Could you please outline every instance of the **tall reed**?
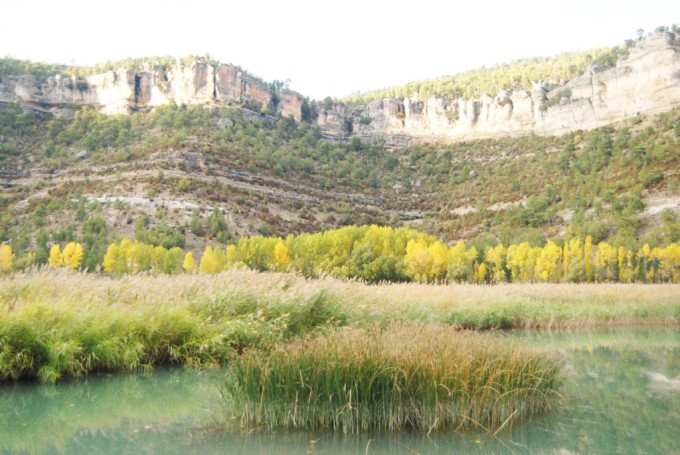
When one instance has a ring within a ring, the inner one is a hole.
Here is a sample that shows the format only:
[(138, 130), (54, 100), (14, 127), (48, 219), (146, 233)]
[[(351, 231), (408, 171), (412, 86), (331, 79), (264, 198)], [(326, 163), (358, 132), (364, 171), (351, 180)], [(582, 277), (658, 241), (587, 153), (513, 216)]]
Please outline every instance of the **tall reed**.
[(462, 431), (477, 427), (493, 431), (538, 414), (548, 412), (555, 407), (563, 377), (557, 362), (478, 333), (456, 331), (449, 327), (432, 324), (412, 324), (388, 327), (384, 330), (343, 329), (307, 338), (279, 348), (267, 356), (255, 351), (246, 353), (231, 366), (221, 389), (227, 420), (234, 418), (244, 427), (291, 428), (308, 430), (327, 429), (344, 433), (375, 431), (393, 432), (407, 430), (425, 433), (442, 430)]
[(266, 351), (276, 344), (310, 333), (320, 327), (387, 325), (414, 321), (443, 323), (461, 328), (582, 326), (586, 325), (658, 323), (677, 325), (680, 321), (680, 285), (602, 285), (576, 284), (506, 285), (498, 286), (405, 284), (371, 285), (328, 278), (309, 280), (295, 274), (261, 273), (245, 270), (232, 270), (216, 275), (130, 276), (119, 279), (91, 274), (76, 274), (61, 270), (40, 270), (0, 277), (0, 381), (35, 377), (48, 383), (65, 376), (81, 376), (94, 371), (107, 370), (116, 371), (150, 367), (158, 364), (223, 365), (243, 351), (254, 347)]

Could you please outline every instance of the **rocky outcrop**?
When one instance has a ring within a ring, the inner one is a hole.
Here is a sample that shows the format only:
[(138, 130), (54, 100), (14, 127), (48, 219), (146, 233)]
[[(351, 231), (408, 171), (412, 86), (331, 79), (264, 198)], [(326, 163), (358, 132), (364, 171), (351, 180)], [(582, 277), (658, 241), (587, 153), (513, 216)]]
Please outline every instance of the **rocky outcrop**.
[(603, 71), (591, 67), (581, 76), (548, 92), (548, 84), (536, 82), (531, 90), (501, 91), (494, 96), (485, 93), (479, 99), (463, 100), (450, 100), (435, 98), (420, 100), (416, 97), (373, 101), (363, 106), (348, 107), (340, 103), (327, 108), (320, 104), (317, 124), (328, 138), (345, 139), (350, 131), (365, 141), (384, 140), (386, 145), (400, 145), (410, 141), (447, 142), (471, 139), (530, 134), (550, 135), (561, 134), (580, 129), (590, 129), (635, 116), (639, 113), (668, 110), (680, 104), (680, 39), (671, 33), (661, 32), (648, 36), (631, 49), (628, 57), (619, 62), (615, 68)]
[[(660, 32), (646, 37), (630, 50), (629, 56), (612, 69), (599, 71), (594, 66), (572, 81), (551, 84), (536, 82), (531, 90), (501, 91), (495, 95), (485, 94), (476, 99), (409, 98), (377, 100), (361, 106), (350, 106), (340, 103), (318, 103), (316, 123), (325, 138), (331, 140), (345, 140), (352, 134), (368, 142), (381, 141), (387, 147), (403, 146), (413, 141), (442, 142), (529, 134), (552, 135), (582, 129), (590, 129), (634, 116), (640, 113), (666, 110), (680, 104), (680, 39), (672, 33)], [(188, 65), (179, 60), (169, 68), (120, 69), (82, 78), (55, 76), (40, 84), (30, 75), (5, 77), (0, 80), (0, 102), (19, 102), (36, 109), (53, 110), (62, 105), (83, 104), (100, 106), (105, 113), (122, 113), (137, 108), (148, 108), (170, 103), (185, 104), (221, 102), (235, 102), (258, 106), (268, 106), (268, 111), (301, 121), (303, 98), (299, 93), (267, 84), (232, 65), (194, 61)]]
[(72, 104), (100, 106), (105, 113), (126, 113), (135, 108), (153, 107), (169, 103), (188, 104), (228, 101), (268, 105), (270, 109), (300, 121), (303, 98), (299, 93), (285, 89), (274, 90), (271, 86), (249, 75), (233, 65), (204, 63), (199, 61), (186, 65), (179, 61), (168, 69), (147, 68), (141, 71), (123, 69), (96, 74), (83, 78), (55, 76), (40, 85), (32, 75), (3, 77), (0, 81), (0, 102), (18, 102), (41, 109)]

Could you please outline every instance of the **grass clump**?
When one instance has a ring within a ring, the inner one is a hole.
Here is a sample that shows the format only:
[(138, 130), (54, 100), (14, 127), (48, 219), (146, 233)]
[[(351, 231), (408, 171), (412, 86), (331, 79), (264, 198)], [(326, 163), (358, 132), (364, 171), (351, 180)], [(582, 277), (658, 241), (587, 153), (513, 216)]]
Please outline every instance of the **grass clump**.
[(249, 351), (232, 365), (222, 388), (226, 415), (234, 416), (241, 426), (311, 430), (326, 429), (344, 433), (411, 431), (426, 433), (443, 430), (463, 431), (478, 428), (495, 431), (532, 416), (550, 411), (556, 406), (559, 388), (563, 379), (559, 363), (482, 334), (458, 331), (438, 324), (411, 324), (364, 330), (348, 328), (306, 338), (274, 350), (269, 356)]
[(225, 365), (244, 350), (255, 348), (265, 351), (287, 340), (313, 331), (320, 327), (344, 325), (348, 319), (346, 313), (339, 305), (335, 297), (321, 290), (314, 290), (290, 299), (283, 294), (246, 292), (212, 280), (209, 288), (199, 292), (190, 279), (175, 287), (169, 286), (172, 281), (147, 277), (140, 280), (115, 280), (73, 275), (51, 270), (28, 276), (26, 286), (22, 281), (24, 277), (5, 278), (6, 287), (0, 289), (0, 381), (30, 379), (51, 383), (63, 377), (81, 377), (97, 371), (125, 371), (150, 368), (157, 365), (181, 365), (203, 367)]

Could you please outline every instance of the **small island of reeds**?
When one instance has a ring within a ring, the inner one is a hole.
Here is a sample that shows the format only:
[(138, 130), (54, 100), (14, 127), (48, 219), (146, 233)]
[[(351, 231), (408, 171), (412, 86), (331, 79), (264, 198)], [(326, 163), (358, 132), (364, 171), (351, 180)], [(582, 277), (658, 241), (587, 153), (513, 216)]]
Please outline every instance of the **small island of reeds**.
[(345, 433), (414, 431), (422, 433), (479, 429), (494, 432), (535, 415), (552, 411), (559, 402), (559, 390), (563, 377), (560, 363), (486, 335), (435, 324), (408, 324), (366, 330), (344, 329), (322, 333), (279, 347), (267, 356), (255, 351), (244, 354), (229, 368), (222, 392), (227, 420), (246, 428), (329, 430)]

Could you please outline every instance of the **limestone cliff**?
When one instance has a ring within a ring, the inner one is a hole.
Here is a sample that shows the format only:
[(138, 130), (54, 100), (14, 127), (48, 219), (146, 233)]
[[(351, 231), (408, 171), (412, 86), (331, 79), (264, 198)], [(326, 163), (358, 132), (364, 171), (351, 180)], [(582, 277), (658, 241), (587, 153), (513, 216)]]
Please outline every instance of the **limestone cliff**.
[[(180, 61), (168, 69), (147, 68), (143, 70), (121, 69), (92, 75), (82, 79), (57, 76), (49, 78), (43, 85), (30, 75), (4, 77), (0, 81), (0, 102), (19, 102), (30, 107), (47, 109), (61, 105), (80, 104), (100, 106), (105, 113), (125, 113), (134, 108), (152, 107), (170, 103), (189, 104), (219, 101), (251, 102), (269, 106), (286, 117), (291, 116), (300, 122), (303, 98), (301, 94), (285, 89), (278, 89), (275, 98), (269, 85), (245, 73), (235, 66), (226, 64), (212, 64), (195, 61), (188, 66)], [(274, 97), (277, 101), (271, 105)]]
[(449, 100), (438, 98), (420, 100), (416, 98), (374, 100), (366, 105), (349, 107), (339, 102), (327, 110), (320, 104), (317, 124), (328, 138), (339, 139), (347, 138), (349, 132), (367, 141), (383, 139), (387, 146), (400, 146), (411, 141), (446, 142), (479, 138), (491, 138), (512, 135), (536, 134), (545, 135), (560, 134), (580, 129), (590, 129), (652, 111), (662, 111), (680, 105), (680, 39), (671, 33), (661, 32), (648, 36), (631, 49), (628, 57), (618, 63), (615, 68), (598, 72), (596, 68), (590, 68), (581, 76), (548, 92), (547, 84), (536, 82), (532, 90), (501, 91), (494, 96), (485, 94), (478, 99)]
[[(445, 142), (528, 134), (552, 135), (582, 129), (590, 129), (634, 116), (638, 113), (667, 110), (680, 104), (680, 38), (672, 33), (660, 32), (646, 37), (631, 48), (629, 56), (619, 62), (615, 68), (603, 71), (591, 67), (581, 76), (556, 87), (537, 81), (531, 90), (501, 91), (495, 95), (485, 94), (477, 99), (410, 98), (377, 100), (361, 106), (348, 106), (339, 102), (331, 106), (321, 103), (317, 105), (316, 124), (327, 139), (345, 140), (352, 134), (366, 141), (383, 140), (386, 146), (403, 146), (412, 141)], [(136, 108), (149, 108), (170, 103), (185, 104), (229, 101), (265, 105), (284, 116), (302, 120), (303, 96), (287, 89), (276, 89), (232, 65), (194, 61), (188, 65), (179, 60), (167, 68), (120, 69), (92, 75), (83, 79), (55, 76), (40, 85), (32, 75), (10, 76), (0, 79), (0, 102), (19, 102), (32, 108), (50, 110), (65, 104), (82, 104), (100, 106), (105, 113), (124, 113)]]

